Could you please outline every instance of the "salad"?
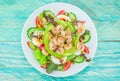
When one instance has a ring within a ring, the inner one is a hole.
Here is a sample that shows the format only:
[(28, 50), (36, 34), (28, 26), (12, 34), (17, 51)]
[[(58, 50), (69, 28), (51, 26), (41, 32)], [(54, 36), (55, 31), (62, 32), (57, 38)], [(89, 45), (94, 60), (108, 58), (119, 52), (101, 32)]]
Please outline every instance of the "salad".
[(72, 12), (66, 12), (65, 10), (61, 10), (56, 16), (51, 10), (45, 10), (37, 16), (35, 20), (36, 27), (30, 27), (27, 31), (27, 35), (30, 40), (27, 43), (27, 44), (33, 51), (34, 58), (39, 62), (41, 68), (47, 69), (46, 70), (47, 73), (51, 73), (54, 70), (61, 71), (65, 71), (69, 69), (72, 64), (86, 62), (84, 61), (88, 62), (92, 59), (87, 57), (87, 56), (89, 53), (89, 49), (86, 44), (87, 43), (90, 41), (91, 37), (90, 31), (85, 29), (85, 21), (77, 20), (77, 16)]

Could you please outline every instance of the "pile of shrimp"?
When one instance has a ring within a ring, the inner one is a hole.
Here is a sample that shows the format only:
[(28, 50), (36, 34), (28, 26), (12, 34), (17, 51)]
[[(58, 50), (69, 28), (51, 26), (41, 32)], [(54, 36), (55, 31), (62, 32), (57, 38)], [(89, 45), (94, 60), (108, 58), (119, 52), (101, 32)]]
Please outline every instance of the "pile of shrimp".
[(57, 53), (62, 54), (66, 51), (64, 50), (68, 50), (71, 49), (73, 45), (72, 42), (72, 37), (70, 29), (66, 28), (68, 27), (64, 28), (63, 27), (62, 25), (56, 25), (58, 26), (54, 27), (53, 28), (50, 32), (49, 41), (50, 39), (49, 45), (50, 49)]

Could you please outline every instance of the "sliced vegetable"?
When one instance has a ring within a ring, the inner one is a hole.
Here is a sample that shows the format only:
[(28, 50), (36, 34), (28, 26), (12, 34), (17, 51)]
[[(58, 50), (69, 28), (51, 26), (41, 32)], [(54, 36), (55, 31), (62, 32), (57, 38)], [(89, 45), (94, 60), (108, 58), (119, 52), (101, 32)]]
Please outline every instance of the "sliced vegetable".
[(87, 54), (89, 54), (89, 50), (87, 46), (85, 44), (84, 47), (84, 52)]
[(57, 68), (57, 65), (55, 64), (51, 61), (48, 65), (46, 71), (47, 73), (51, 73), (53, 70)]
[(31, 41), (32, 37), (32, 36), (36, 30), (36, 28), (34, 27), (32, 27), (28, 29), (27, 31), (27, 35)]
[(37, 16), (35, 21), (37, 29), (39, 27), (41, 27), (41, 23), (42, 24), (38, 16)]
[(33, 43), (28, 41), (27, 44), (32, 50), (35, 50), (36, 48)]
[(68, 56), (66, 61), (68, 62), (69, 61), (73, 59), (74, 57), (75, 59), (75, 55), (73, 53), (72, 55)]
[(39, 17), (39, 18), (41, 21), (43, 17), (43, 13), (40, 13), (38, 17)]
[(85, 34), (84, 32), (85, 35), (90, 34), (90, 31), (89, 30), (85, 30)]
[(74, 60), (75, 63), (82, 63), (85, 59), (85, 57), (83, 56), (76, 56), (76, 58)]
[(68, 61), (70, 62), (67, 62), (63, 64), (64, 68), (64, 71), (68, 70), (70, 67), (72, 63), (72, 61)]
[(57, 15), (61, 15), (65, 14), (65, 10), (60, 10), (62, 11), (59, 11)]
[(62, 66), (64, 65), (58, 65), (57, 68), (58, 71), (62, 71), (64, 67)]
[(85, 43), (89, 42), (91, 38), (90, 34), (85, 34), (87, 35), (83, 35), (85, 36), (81, 39), (83, 39), (83, 43)]
[(62, 20), (58, 20), (56, 21), (58, 25), (62, 25), (64, 28), (67, 27), (68, 24), (64, 21)]
[(45, 17), (48, 18), (46, 17), (53, 18), (55, 17), (54, 13), (50, 10), (45, 10), (43, 13), (44, 17)]
[(41, 46), (39, 47), (41, 51), (44, 47), (44, 44), (43, 43), (39, 45)]
[(76, 15), (74, 13), (70, 12), (69, 15), (69, 17), (71, 21), (72, 22), (76, 21)]

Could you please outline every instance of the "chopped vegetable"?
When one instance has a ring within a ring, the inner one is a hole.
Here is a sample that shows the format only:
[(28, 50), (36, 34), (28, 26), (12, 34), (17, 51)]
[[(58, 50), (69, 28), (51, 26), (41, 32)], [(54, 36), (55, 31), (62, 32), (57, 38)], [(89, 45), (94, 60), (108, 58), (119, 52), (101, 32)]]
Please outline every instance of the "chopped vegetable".
[(60, 10), (62, 11), (59, 11), (57, 15), (64, 15), (65, 14), (65, 10)]
[(75, 55), (73, 54), (67, 57), (67, 61), (69, 61), (75, 58)]
[(85, 57), (83, 56), (76, 56), (74, 60), (72, 60), (76, 63), (82, 63), (85, 59)]
[(76, 20), (76, 15), (74, 13), (70, 12), (69, 15), (70, 20), (71, 18), (71, 22), (77, 21)]
[(44, 44), (42, 44), (44, 43), (40, 44), (40, 49), (41, 51), (44, 47)]
[(53, 70), (57, 68), (57, 65), (55, 64), (51, 61), (48, 65), (46, 71), (47, 73), (51, 73)]
[(27, 30), (27, 35), (31, 41), (33, 33), (37, 30), (36, 29), (35, 27), (32, 27)]
[(35, 50), (36, 48), (33, 43), (28, 41), (27, 44), (32, 50)]
[(55, 17), (54, 13), (50, 10), (45, 10), (43, 13), (44, 17), (45, 17), (48, 18), (46, 17), (53, 18)]
[(68, 61), (70, 62), (67, 62), (63, 64), (64, 68), (64, 71), (68, 70), (70, 67), (72, 63), (72, 61)]
[(87, 54), (89, 54), (89, 50), (87, 46), (85, 44), (84, 47), (84, 52)]
[(41, 51), (37, 48), (38, 49), (34, 50), (34, 58), (37, 59), (41, 59), (42, 58), (41, 53)]
[(62, 66), (64, 65), (58, 65), (57, 68), (58, 71), (62, 71), (64, 67)]

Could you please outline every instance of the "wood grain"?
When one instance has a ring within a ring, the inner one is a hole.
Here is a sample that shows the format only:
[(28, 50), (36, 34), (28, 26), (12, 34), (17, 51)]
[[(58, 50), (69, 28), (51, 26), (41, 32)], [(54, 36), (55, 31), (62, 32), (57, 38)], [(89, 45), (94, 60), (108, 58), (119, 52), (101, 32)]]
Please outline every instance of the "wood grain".
[[(120, 81), (120, 30), (120, 0), (69, 0), (0, 0), (0, 81), (51, 81), (74, 81), (72, 80), (81, 81)], [(41, 73), (36, 70), (29, 64), (24, 55), (22, 51), (20, 40), (21, 40), (21, 34), (23, 26), (25, 22), (29, 15), (37, 9), (42, 6), (50, 3), (54, 3), (55, 2), (63, 2), (72, 4), (77, 6), (87, 13), (91, 18), (93, 21), (95, 25), (97, 30), (99, 43), (98, 44), (98, 48), (95, 56), (90, 65), (82, 71), (76, 75), (64, 78), (57, 78), (48, 76)]]
[[(61, 1), (73, 4), (84, 10), (92, 19), (95, 24), (97, 30), (98, 36), (100, 41), (105, 40), (120, 40), (120, 32), (119, 34), (120, 28), (120, 14), (119, 9), (120, 11), (120, 7), (119, 5), (120, 1), (117, 0), (105, 1), (104, 0), (100, 2), (97, 0), (90, 0), (92, 1), (87, 0), (81, 1), (75, 0), (73, 1), (69, 0), (63, 1), (65, 0), (59, 0)], [(20, 41), (21, 36), (21, 32), (24, 24), (29, 15), (38, 8), (44, 5), (50, 3), (55, 2), (57, 2), (53, 0), (49, 1), (45, 0), (41, 1), (32, 1), (34, 0), (26, 1), (17, 1), (9, 2), (11, 1), (7, 0), (6, 1), (5, 3), (4, 0), (0, 1), (0, 20), (0, 41)], [(3, 32), (6, 31), (5, 33)], [(88, 2), (89, 1), (89, 4)]]

